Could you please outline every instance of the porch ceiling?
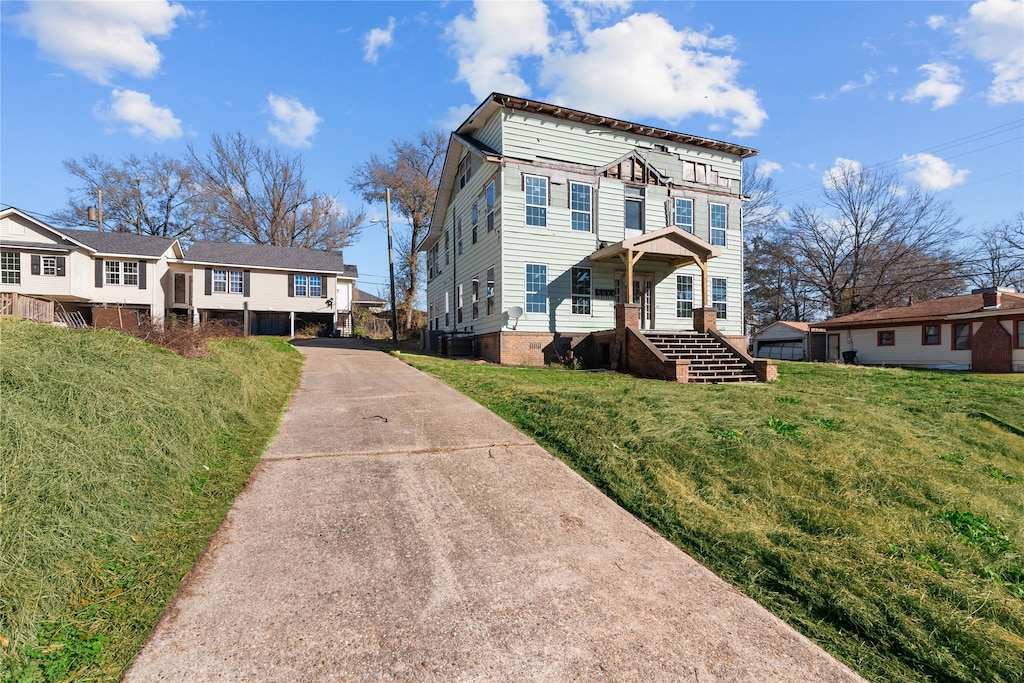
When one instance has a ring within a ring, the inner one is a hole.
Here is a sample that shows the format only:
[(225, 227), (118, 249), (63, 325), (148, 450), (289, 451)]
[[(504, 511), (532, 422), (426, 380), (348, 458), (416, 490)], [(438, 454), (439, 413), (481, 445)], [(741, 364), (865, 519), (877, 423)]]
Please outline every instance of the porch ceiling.
[(591, 262), (599, 262), (619, 258), (635, 258), (635, 254), (645, 259), (668, 262), (674, 269), (693, 263), (702, 263), (721, 254), (720, 249), (691, 234), (686, 232), (675, 226), (669, 226), (658, 230), (628, 238), (622, 241), (600, 248), (590, 255)]

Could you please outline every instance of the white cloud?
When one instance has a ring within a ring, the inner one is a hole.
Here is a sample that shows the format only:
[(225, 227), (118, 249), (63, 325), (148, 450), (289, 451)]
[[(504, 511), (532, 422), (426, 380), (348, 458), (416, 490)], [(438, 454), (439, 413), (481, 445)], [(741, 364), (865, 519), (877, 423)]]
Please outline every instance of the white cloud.
[(550, 33), (548, 6), (538, 0), (523, 2), (487, 2), (477, 0), (472, 18), (460, 14), (447, 30), (459, 61), (459, 78), (468, 84), (475, 98), (481, 99), (492, 91), (529, 96), (530, 87), (521, 75), (523, 68), (536, 66), (540, 84), (547, 89), (545, 100), (621, 118), (645, 118), (654, 116), (672, 123), (697, 114), (731, 122), (734, 136), (745, 136), (757, 132), (767, 118), (755, 91), (737, 83), (742, 63), (729, 53), (737, 46), (732, 35), (712, 36), (710, 26), (701, 31), (678, 29), (656, 13), (634, 14), (611, 25), (591, 28), (592, 23), (626, 7), (621, 3), (605, 2), (597, 4), (572, 2), (557, 5), (570, 14), (575, 30), (554, 37)]
[(918, 67), (918, 71), (922, 71), (927, 74), (927, 78), (916, 86), (913, 90), (905, 94), (902, 99), (911, 102), (917, 102), (927, 99), (932, 99), (932, 109), (934, 110), (950, 106), (958, 100), (964, 89), (960, 81), (960, 69), (954, 65), (946, 63), (929, 63)]
[(550, 85), (554, 102), (625, 118), (636, 118), (655, 115), (672, 123), (698, 113), (731, 121), (734, 135), (740, 137), (756, 133), (767, 118), (754, 91), (737, 85), (741, 62), (730, 55), (714, 53), (728, 49), (735, 43), (731, 36), (715, 37), (688, 29), (678, 30), (656, 14), (635, 14), (610, 27), (597, 29), (584, 36), (579, 51), (556, 51), (545, 61), (542, 82)]
[[(840, 184), (840, 180), (845, 177), (855, 175), (861, 172), (863, 167), (860, 161), (837, 157), (832, 167), (827, 170), (824, 174), (822, 180), (823, 185), (829, 189), (834, 189)], [(816, 165), (811, 164), (807, 167), (813, 171)]]
[(997, 104), (1024, 102), (1024, 19), (1024, 0), (983, 0), (972, 5), (966, 17), (958, 21), (954, 30), (962, 47), (978, 60), (987, 63), (995, 75), (986, 96), (990, 102)]
[(309, 148), (312, 144), (311, 138), (315, 135), (320, 124), (323, 120), (312, 108), (308, 108), (295, 98), (284, 97), (270, 93), (267, 98), (273, 120), (268, 124), (268, 130), (280, 143), (293, 147)]
[(115, 121), (127, 124), (129, 132), (133, 135), (160, 141), (180, 138), (182, 134), (181, 121), (174, 116), (170, 108), (155, 105), (148, 94), (126, 89), (114, 89), (111, 94), (111, 101), (108, 108), (97, 108), (96, 113), (97, 117), (103, 120)]
[(840, 87), (839, 92), (844, 93), (849, 92), (853, 90), (869, 86), (877, 79), (877, 74), (872, 70), (866, 73), (861, 81), (852, 81), (845, 84)]
[(81, 0), (77, 2), (31, 2), (26, 12), (13, 18), (25, 33), (32, 37), (46, 58), (76, 71), (97, 82), (107, 84), (114, 72), (125, 71), (137, 77), (152, 77), (160, 67), (161, 55), (152, 38), (168, 37), (178, 18), (189, 14), (182, 5), (163, 0), (152, 2), (114, 2)]
[(394, 17), (389, 17), (387, 28), (375, 28), (368, 32), (365, 37), (365, 43), (364, 60), (373, 63), (377, 63), (379, 49), (392, 46), (393, 40), (393, 35), (395, 27), (395, 21)]
[(947, 24), (947, 17), (940, 15), (932, 15), (927, 18), (926, 22), (927, 26), (933, 30), (935, 30), (944, 26)]
[(954, 165), (936, 156), (924, 152), (911, 155), (903, 155), (902, 160), (910, 169), (906, 174), (925, 189), (931, 191), (941, 191), (964, 183), (969, 173), (968, 169), (956, 169)]
[(627, 11), (632, 3), (628, 0), (558, 0), (557, 4), (571, 19), (575, 30), (579, 33), (589, 32), (593, 23), (606, 21), (614, 14)]
[(530, 94), (530, 88), (519, 74), (521, 58), (540, 57), (548, 54), (550, 39), (548, 28), (548, 7), (540, 0), (528, 0), (512, 2), (489, 2), (477, 0), (474, 4), (474, 17), (469, 18), (461, 14), (455, 18), (445, 34), (454, 42), (458, 63), (458, 76), (468, 84), (475, 99), (481, 100), (492, 91), (524, 96)]
[(779, 173), (783, 172), (783, 168), (781, 164), (765, 159), (763, 159), (757, 162), (757, 167), (762, 174), (766, 176), (770, 176), (775, 173)]

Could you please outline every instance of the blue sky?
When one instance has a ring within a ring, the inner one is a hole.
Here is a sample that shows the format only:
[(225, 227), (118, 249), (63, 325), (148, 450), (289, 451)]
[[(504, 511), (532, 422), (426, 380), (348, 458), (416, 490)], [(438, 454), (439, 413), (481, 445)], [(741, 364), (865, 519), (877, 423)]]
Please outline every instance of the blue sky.
[[(1024, 13), (1021, 0), (969, 2), (659, 2), (502, 0), (495, 2), (160, 2), (3, 2), (0, 9), (0, 201), (44, 217), (65, 205), (70, 180), (61, 162), (95, 152), (115, 162), (130, 153), (182, 155), (190, 143), (204, 153), (211, 134), (239, 131), (259, 142), (303, 157), (310, 187), (331, 193), (353, 211), (362, 204), (348, 187), (353, 168), (374, 153), (386, 153), (392, 139), (408, 139), (427, 128), (453, 129), (491, 90), (514, 94), (758, 148), (763, 169), (771, 172), (784, 203), (812, 202), (827, 169), (846, 160), (866, 165), (885, 164), (951, 202), (970, 230), (1024, 212)], [(376, 294), (386, 280), (386, 245), (380, 226), (370, 226), (344, 256), (361, 269), (360, 287)], [(383, 206), (368, 206), (368, 219), (383, 217)]]

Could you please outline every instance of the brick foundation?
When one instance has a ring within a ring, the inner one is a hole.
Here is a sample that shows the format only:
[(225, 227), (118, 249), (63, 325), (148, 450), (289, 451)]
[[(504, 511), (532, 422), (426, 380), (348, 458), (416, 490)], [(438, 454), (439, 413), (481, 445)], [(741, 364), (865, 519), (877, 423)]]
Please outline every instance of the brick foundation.
[(540, 366), (548, 364), (569, 362), (574, 356), (573, 351), (574, 347), (587, 337), (589, 333), (553, 333), (507, 331), (495, 334), (500, 336), (500, 347), (498, 361), (503, 365), (517, 365)]
[(1013, 371), (1012, 352), (1012, 337), (995, 318), (987, 318), (973, 334), (971, 341), (972, 370), (977, 372), (992, 373), (1007, 373)]
[(699, 308), (693, 310), (693, 325), (695, 330), (699, 332), (705, 332), (711, 330), (716, 329), (717, 325), (717, 310), (712, 307), (707, 308)]

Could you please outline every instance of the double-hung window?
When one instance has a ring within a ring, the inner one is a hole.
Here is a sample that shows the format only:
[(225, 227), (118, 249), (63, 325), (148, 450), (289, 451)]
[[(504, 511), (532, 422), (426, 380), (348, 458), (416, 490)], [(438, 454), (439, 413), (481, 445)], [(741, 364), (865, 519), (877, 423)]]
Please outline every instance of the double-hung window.
[(572, 314), (591, 315), (591, 294), (592, 290), (591, 277), (591, 269), (574, 267), (571, 271), (572, 295)]
[(547, 227), (548, 181), (547, 177), (524, 175), (524, 182), (526, 209), (526, 225), (536, 227)]
[(710, 225), (710, 244), (717, 246), (726, 246), (727, 217), (727, 206), (723, 204), (719, 204), (711, 203), (709, 217)]
[(478, 319), (479, 315), (479, 281), (477, 277), (474, 277), (471, 283), (471, 319), (474, 320)]
[(21, 278), (20, 253), (13, 251), (2, 251), (0, 254), (0, 283), (5, 284), (21, 284)]
[(941, 345), (941, 326), (938, 324), (930, 324), (922, 326), (922, 345)]
[(526, 313), (547, 313), (547, 266), (543, 264), (536, 264), (526, 263)]
[(228, 290), (228, 270), (222, 270), (214, 269), (212, 277), (213, 283), (213, 293), (226, 293)]
[(45, 276), (57, 276), (57, 261), (56, 257), (51, 257), (45, 256), (41, 258), (41, 273)]
[(713, 277), (711, 280), (711, 291), (712, 305), (716, 310), (716, 319), (727, 319), (727, 278)]
[(681, 229), (692, 234), (693, 232), (693, 199), (676, 198), (674, 201), (674, 224)]
[(309, 275), (309, 297), (323, 297), (323, 280), (321, 275)]
[(571, 228), (576, 231), (587, 232), (592, 232), (592, 189), (590, 185), (580, 183), (570, 182), (570, 194)]
[(115, 285), (138, 286), (139, 279), (138, 263), (133, 261), (116, 261), (108, 260), (104, 262), (104, 271), (105, 275), (104, 282), (107, 285)]
[(242, 271), (231, 271), (229, 278), (229, 292), (235, 294), (242, 294), (243, 292), (244, 277)]
[(486, 314), (491, 315), (494, 311), (494, 289), (495, 285), (494, 276), (495, 275), (493, 266), (487, 270), (486, 295)]
[(494, 218), (496, 198), (496, 183), (492, 180), (487, 185), (485, 193), (486, 213), (487, 231), (490, 232), (494, 230)]
[(294, 275), (294, 295), (297, 297), (303, 297), (308, 296), (308, 279), (306, 275)]
[(456, 225), (455, 234), (457, 255), (462, 255), (463, 253), (462, 217), (461, 216), (456, 219)]
[(463, 321), (463, 284), (458, 284), (456, 292), (456, 323), (460, 325)]
[(953, 350), (967, 350), (971, 348), (971, 323), (954, 323), (953, 328)]
[(692, 319), (693, 313), (693, 277), (689, 275), (678, 275), (676, 284), (677, 318)]
[(478, 203), (474, 201), (471, 207), (471, 243), (476, 244), (478, 240), (479, 209)]

